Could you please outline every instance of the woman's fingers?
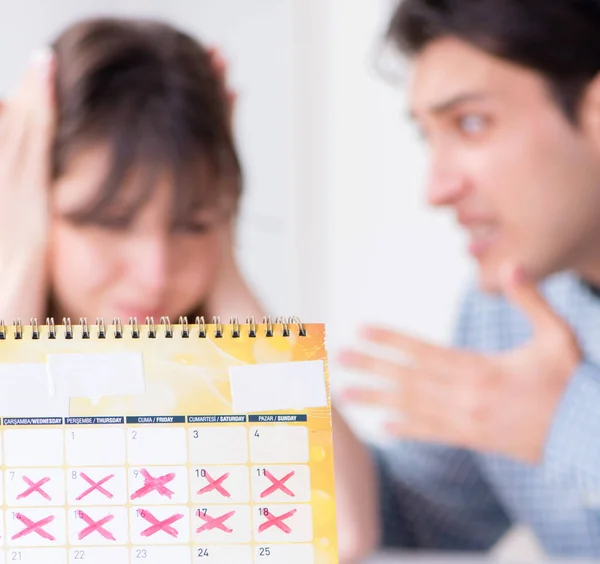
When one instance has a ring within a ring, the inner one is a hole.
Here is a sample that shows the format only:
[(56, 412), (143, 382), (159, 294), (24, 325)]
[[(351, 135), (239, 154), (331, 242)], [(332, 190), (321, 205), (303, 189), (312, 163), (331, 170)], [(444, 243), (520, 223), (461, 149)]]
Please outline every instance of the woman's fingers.
[[(54, 122), (54, 102), (52, 94), (53, 88), (54, 56), (50, 50), (42, 49), (32, 56), (16, 92), (7, 102), (3, 111), (2, 128), (0, 140), (5, 149), (7, 145), (15, 149), (23, 144), (23, 138), (32, 135), (43, 135), (45, 139), (51, 135)], [(18, 154), (22, 154), (22, 150), (18, 150)]]
[(31, 94), (29, 101), (28, 111), (27, 115), (31, 118), (30, 123), (34, 126), (36, 133), (45, 135), (47, 139), (52, 135), (55, 122), (55, 105), (54, 76), (56, 68), (56, 59), (53, 52), (49, 49), (45, 49), (40, 51), (36, 57), (35, 84)]
[(7, 104), (3, 111), (0, 135), (0, 178), (10, 178), (13, 185), (24, 191), (45, 195), (49, 175), (50, 151), (55, 128), (54, 87), (54, 79), (55, 59), (51, 51), (43, 50), (33, 56), (21, 82), (16, 95)]
[(35, 231), (45, 237), (48, 212), (48, 187), (50, 179), (50, 158), (55, 126), (55, 112), (52, 94), (54, 79), (54, 57), (50, 51), (42, 51), (31, 58), (30, 62), (14, 95), (6, 102), (0, 117), (0, 197), (4, 202), (3, 210), (2, 234), (4, 238), (20, 231), (25, 220), (30, 224), (35, 226)]
[(229, 87), (227, 78), (228, 64), (226, 60), (216, 47), (213, 47), (208, 50), (212, 67), (218, 78), (221, 83), (222, 89), (227, 102), (228, 110), (228, 119), (232, 125), (237, 101), (237, 93)]
[(39, 89), (30, 109), (27, 129), (26, 142), (27, 148), (24, 154), (24, 168), (30, 171), (37, 177), (31, 179), (34, 185), (47, 183), (49, 179), (50, 167), (51, 149), (54, 137), (56, 121), (56, 113), (54, 87), (54, 76), (56, 64), (54, 56), (50, 55), (39, 70)]

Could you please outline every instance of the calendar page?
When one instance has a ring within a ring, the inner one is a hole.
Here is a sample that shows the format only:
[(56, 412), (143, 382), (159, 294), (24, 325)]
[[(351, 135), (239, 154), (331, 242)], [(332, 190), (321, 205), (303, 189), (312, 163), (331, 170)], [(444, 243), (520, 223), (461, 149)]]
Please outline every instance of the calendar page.
[(203, 338), (196, 326), (157, 327), (152, 339), (143, 325), (134, 339), (126, 327), (116, 333), (109, 327), (99, 339), (94, 326), (83, 339), (84, 329), (56, 327), (55, 339), (47, 326), (7, 332), (0, 344), (1, 475), (0, 562), (35, 564), (337, 564), (337, 550), (330, 400), (324, 327), (307, 324), (305, 337), (290, 328), (288, 337), (278, 325), (267, 338), (265, 325), (257, 325), (255, 337), (242, 330), (236, 339), (227, 324), (219, 338), (210, 324)]

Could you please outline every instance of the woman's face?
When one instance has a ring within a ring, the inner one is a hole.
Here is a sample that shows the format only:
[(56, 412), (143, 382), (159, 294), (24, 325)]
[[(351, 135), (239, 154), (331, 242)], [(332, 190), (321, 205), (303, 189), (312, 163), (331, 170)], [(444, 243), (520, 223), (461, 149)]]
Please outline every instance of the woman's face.
[(93, 200), (100, 184), (107, 175), (108, 149), (101, 146), (75, 156), (67, 171), (53, 186), (49, 263), (51, 289), (57, 312), (76, 321), (83, 316), (93, 322), (98, 316), (108, 321), (118, 317), (124, 322), (135, 316), (141, 324), (148, 315), (158, 320), (162, 316), (169, 316), (173, 320), (192, 311), (206, 299), (214, 284), (226, 226), (218, 221), (218, 214), (205, 211), (196, 214), (189, 226), (183, 229), (173, 229), (171, 215), (172, 183), (167, 174), (156, 183), (153, 191), (129, 221), (123, 219), (123, 210), (127, 208), (127, 200), (136, 196), (135, 175), (131, 175), (108, 212), (103, 213), (101, 221), (79, 223), (71, 220), (68, 215), (79, 210)]

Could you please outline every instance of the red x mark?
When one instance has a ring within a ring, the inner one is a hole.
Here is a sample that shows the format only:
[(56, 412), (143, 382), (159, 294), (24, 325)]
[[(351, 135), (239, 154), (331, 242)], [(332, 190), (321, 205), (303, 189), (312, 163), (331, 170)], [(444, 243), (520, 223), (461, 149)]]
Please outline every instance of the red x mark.
[(152, 525), (140, 533), (143, 536), (148, 537), (153, 535), (160, 531), (163, 531), (171, 536), (176, 538), (178, 536), (178, 532), (171, 524), (183, 518), (184, 514), (176, 514), (160, 522), (149, 510), (140, 510), (139, 515), (150, 523)]
[(51, 498), (42, 488), (43, 485), (50, 481), (50, 477), (46, 477), (36, 482), (34, 482), (26, 476), (21, 477), (29, 487), (25, 491), (18, 495), (16, 499), (22, 499), (28, 497), (35, 492), (39, 493), (43, 497), (47, 500), (51, 500)]
[(146, 469), (142, 469), (140, 472), (144, 478), (144, 486), (132, 494), (131, 499), (132, 500), (143, 497), (156, 490), (160, 495), (171, 498), (175, 493), (164, 485), (175, 479), (176, 475), (175, 473), (170, 473), (166, 475), (158, 477), (153, 477)]
[(52, 541), (56, 538), (42, 528), (49, 524), (56, 518), (53, 514), (39, 521), (35, 522), (24, 515), (20, 513), (16, 513), (15, 518), (22, 522), (26, 526), (23, 530), (11, 537), (12, 541), (25, 536), (34, 533), (34, 532), (43, 538)]
[(223, 475), (216, 480), (211, 477), (209, 473), (205, 471), (204, 475), (208, 483), (209, 484), (197, 492), (199, 496), (200, 495), (210, 492), (214, 490), (218, 491), (222, 496), (227, 498), (231, 497), (229, 492), (222, 486), (223, 482), (229, 477), (229, 472)]
[(198, 515), (201, 519), (205, 521), (205, 524), (200, 527), (195, 531), (199, 533), (207, 531), (214, 529), (218, 529), (227, 533), (231, 533), (234, 531), (223, 524), (237, 512), (232, 511), (219, 517), (214, 518), (207, 514), (199, 510)]
[(114, 477), (114, 474), (105, 477), (97, 482), (87, 476), (84, 472), (80, 472), (80, 477), (84, 479), (91, 487), (86, 490), (76, 498), (77, 502), (81, 500), (90, 494), (94, 491), (98, 491), (108, 498), (112, 499), (114, 495), (101, 486)]
[(114, 515), (110, 514), (106, 516), (98, 521), (95, 521), (81, 510), (78, 511), (78, 515), (88, 526), (81, 530), (78, 535), (80, 541), (94, 532), (97, 532), (106, 539), (115, 541), (116, 540), (112, 534), (107, 530), (103, 526), (114, 518)]
[(293, 516), (298, 510), (294, 509), (280, 516), (276, 516), (269, 512), (264, 514), (267, 520), (259, 526), (259, 534), (270, 528), (274, 526), (278, 527), (282, 531), (287, 534), (291, 534), (292, 529), (285, 523), (283, 521)]
[(265, 477), (270, 481), (271, 481), (272, 485), (270, 486), (261, 493), (261, 498), (265, 498), (279, 490), (291, 497), (295, 497), (295, 495), (289, 488), (285, 486), (285, 483), (295, 475), (295, 471), (290, 472), (280, 480), (276, 479), (267, 469), (264, 472)]

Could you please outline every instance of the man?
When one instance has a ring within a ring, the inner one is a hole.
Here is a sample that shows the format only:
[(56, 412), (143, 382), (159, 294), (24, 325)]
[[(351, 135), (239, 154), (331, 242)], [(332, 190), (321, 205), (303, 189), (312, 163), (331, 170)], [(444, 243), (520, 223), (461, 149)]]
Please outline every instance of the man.
[(402, 364), (350, 350), (341, 355), (345, 365), (384, 379), (390, 387), (384, 392), (360, 388), (347, 390), (347, 400), (384, 406), (395, 412), (387, 428), (396, 439), (390, 449), (368, 449), (360, 444), (336, 412), (334, 419), (341, 556), (343, 562), (359, 558), (378, 546), (454, 550), (487, 550), (515, 523), (529, 524), (549, 554), (600, 558), (600, 234), (600, 2), (596, 0), (406, 0), (396, 9), (388, 36), (413, 61), (410, 97), (411, 113), (423, 131), (432, 155), (428, 199), (432, 205), (449, 207), (470, 236), (469, 251), (478, 264), (479, 285), (466, 295), (453, 349), (443, 348), (381, 328), (365, 328), (364, 339), (403, 353), (409, 360)]

